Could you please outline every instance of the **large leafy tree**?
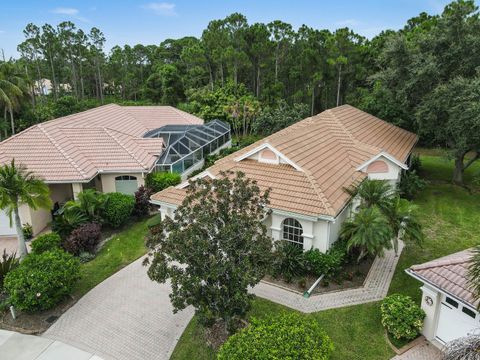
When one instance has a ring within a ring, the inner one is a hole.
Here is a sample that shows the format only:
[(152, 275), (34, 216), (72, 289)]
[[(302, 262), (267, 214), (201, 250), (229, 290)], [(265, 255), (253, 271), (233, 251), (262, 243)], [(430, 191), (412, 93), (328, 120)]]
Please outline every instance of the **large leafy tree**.
[(16, 165), (13, 159), (10, 164), (6, 164), (0, 167), (0, 209), (5, 210), (9, 216), (11, 221), (14, 217), (18, 240), (19, 255), (22, 259), (27, 253), (27, 250), (23, 233), (21, 220), (19, 214), (19, 206), (24, 203), (34, 210), (41, 208), (49, 209), (52, 205), (48, 186), (41, 180), (23, 166)]
[[(439, 86), (430, 94), (426, 97), (417, 112), (421, 122), (421, 130), (430, 133), (436, 142), (441, 144), (450, 150), (455, 162), (455, 168), (453, 176), (454, 184), (463, 185), (464, 171), (480, 157), (480, 77), (470, 79), (459, 77)], [(467, 158), (469, 151), (474, 154)]]
[(170, 279), (172, 284), (171, 301), (175, 312), (192, 304), (204, 324), (210, 324), (219, 319), (224, 321), (228, 329), (233, 330), (237, 320), (244, 317), (250, 306), (252, 295), (248, 293), (248, 288), (257, 284), (265, 274), (270, 263), (272, 242), (262, 221), (265, 215), (265, 207), (268, 203), (268, 191), (262, 192), (254, 181), (249, 180), (243, 173), (224, 172), (216, 179), (198, 179), (190, 183), (187, 194), (182, 203), (177, 209), (173, 218), (166, 218), (161, 221), (160, 227), (149, 236), (148, 245), (151, 250), (150, 254), (148, 274), (152, 280), (162, 283)]

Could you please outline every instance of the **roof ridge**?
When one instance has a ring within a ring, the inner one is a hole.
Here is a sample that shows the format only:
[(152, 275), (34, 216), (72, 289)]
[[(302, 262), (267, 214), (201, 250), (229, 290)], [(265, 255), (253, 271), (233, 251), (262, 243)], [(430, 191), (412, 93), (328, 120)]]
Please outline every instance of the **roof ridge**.
[(311, 174), (310, 171), (306, 170), (302, 168), (303, 172), (312, 185), (313, 188), (323, 205), (330, 215), (334, 214), (333, 208), (331, 206), (317, 182)]
[[(144, 163), (133, 154), (123, 143), (112, 134), (108, 131), (110, 130), (111, 132), (111, 129), (104, 127), (106, 128), (103, 128), (106, 133), (124, 149), (132, 158), (144, 168), (146, 169), (147, 167)], [(136, 139), (132, 136), (128, 135), (127, 136), (134, 138), (132, 139)], [(144, 151), (146, 150), (142, 148), (143, 152)], [(120, 132), (118, 132), (122, 134), (124, 133)]]
[(189, 119), (188, 118), (183, 111), (181, 111), (172, 106), (165, 106), (174, 110), (174, 112), (175, 112), (183, 118), (190, 124), (193, 124), (191, 120)]
[[(354, 145), (355, 145), (359, 144), (364, 145), (364, 143), (355, 138), (346, 128), (344, 125), (331, 109), (327, 109), (329, 110), (325, 110), (339, 126), (342, 130), (347, 136)], [(349, 161), (352, 168), (356, 168), (354, 160), (353, 161), (351, 153), (352, 149), (350, 144), (347, 147), (347, 152)]]
[(456, 257), (450, 258), (434, 260), (423, 264), (414, 265), (410, 266), (413, 271), (424, 270), (440, 267), (453, 265), (457, 265), (470, 262), (471, 255), (467, 258), (463, 257), (454, 258)]
[(40, 130), (62, 155), (78, 172), (83, 178), (88, 178), (88, 177), (84, 170), (80, 168), (73, 158), (66, 153), (61, 146), (57, 143), (43, 127), (41, 122), (41, 124), (37, 124), (37, 126)]

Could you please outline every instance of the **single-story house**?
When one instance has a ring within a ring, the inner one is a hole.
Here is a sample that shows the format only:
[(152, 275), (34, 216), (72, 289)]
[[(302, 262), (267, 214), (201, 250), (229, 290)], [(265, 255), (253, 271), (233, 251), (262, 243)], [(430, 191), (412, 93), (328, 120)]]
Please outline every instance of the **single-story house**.
[(470, 286), (467, 274), (469, 263), (473, 253), (469, 250), (464, 250), (423, 264), (411, 266), (406, 272), (411, 276), (423, 283), (421, 306), (426, 315), (422, 332), (427, 340), (443, 345), (453, 340), (473, 333), (479, 335), (480, 327), (480, 317), (477, 309), (478, 303)]
[[(196, 176), (215, 178), (222, 170), (241, 171), (248, 177), (255, 180), (262, 190), (271, 189), (269, 210), (270, 214), (265, 220), (268, 231), (274, 240), (286, 240), (296, 244), (304, 249), (316, 248), (326, 252), (338, 238), (341, 224), (349, 216), (352, 201), (345, 189), (367, 178), (388, 180), (393, 186), (399, 182), (402, 171), (408, 169), (409, 157), (417, 141), (416, 135), (379, 119), (352, 106), (344, 105), (326, 111), (298, 122), (253, 144), (217, 161), (213, 166)], [(189, 183), (185, 182), (175, 187), (171, 187), (153, 195), (150, 199), (152, 203), (160, 206), (161, 217), (171, 216), (184, 197)]]
[[(153, 171), (173, 171), (181, 174), (184, 179), (190, 172), (203, 166), (204, 156), (231, 145), (229, 126), (217, 120), (204, 124), (202, 119), (170, 106), (122, 106), (110, 104), (35, 125), (7, 139), (0, 143), (0, 165), (10, 163), (13, 158), (17, 164), (23, 164), (46, 182), (50, 188), (52, 201), (60, 205), (68, 200), (76, 198), (77, 194), (87, 188), (92, 188), (104, 192), (118, 192), (133, 194), (144, 182), (145, 175)], [(43, 209), (34, 211), (23, 204), (20, 209), (21, 222), (32, 224), (34, 235), (45, 228), (52, 218), (51, 211)], [(0, 210), (0, 235), (15, 235), (15, 228), (11, 226), (5, 213)]]

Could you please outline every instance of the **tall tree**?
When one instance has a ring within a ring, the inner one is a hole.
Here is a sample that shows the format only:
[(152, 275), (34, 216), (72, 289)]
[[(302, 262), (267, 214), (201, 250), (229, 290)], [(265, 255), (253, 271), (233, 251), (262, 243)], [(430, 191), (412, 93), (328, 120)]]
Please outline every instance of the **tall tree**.
[(190, 183), (185, 199), (177, 209), (173, 218), (166, 218), (162, 220), (160, 227), (151, 234), (148, 240), (150, 251), (148, 275), (152, 280), (162, 283), (171, 278), (172, 288), (171, 301), (175, 312), (192, 304), (202, 322), (210, 326), (214, 321), (223, 320), (227, 329), (231, 331), (236, 327), (238, 319), (244, 319), (250, 306), (252, 295), (248, 293), (248, 288), (255, 285), (262, 279), (270, 262), (272, 241), (262, 220), (265, 215), (265, 207), (268, 203), (268, 192), (262, 192), (256, 184), (240, 173), (228, 172), (213, 180), (198, 179)]

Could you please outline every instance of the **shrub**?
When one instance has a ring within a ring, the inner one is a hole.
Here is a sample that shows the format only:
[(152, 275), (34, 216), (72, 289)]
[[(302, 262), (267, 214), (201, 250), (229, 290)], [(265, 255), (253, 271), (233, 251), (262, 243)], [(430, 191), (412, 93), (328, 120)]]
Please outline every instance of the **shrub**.
[(145, 186), (152, 192), (158, 192), (170, 186), (178, 185), (181, 181), (181, 177), (178, 173), (162, 172), (155, 172), (153, 173), (149, 173), (146, 178), (145, 182)]
[(402, 197), (410, 200), (414, 198), (418, 192), (424, 189), (426, 185), (426, 181), (421, 178), (417, 175), (415, 171), (408, 172), (404, 173), (401, 179), (399, 186), (399, 192)]
[(135, 199), (133, 196), (116, 192), (114, 193), (110, 193), (108, 199), (106, 206), (104, 210), (104, 216), (106, 223), (113, 227), (113, 228), (117, 228), (125, 222), (131, 215), (133, 211), (135, 204)]
[(75, 229), (81, 225), (88, 222), (88, 218), (81, 210), (77, 209), (70, 209), (67, 211), (65, 211), (61, 214), (54, 217), (52, 224), (52, 230), (60, 235), (62, 239), (66, 239), (71, 233)]
[(252, 359), (315, 359), (322, 360), (329, 359), (334, 347), (332, 341), (314, 318), (308, 317), (294, 313), (285, 313), (280, 315), (268, 317), (262, 320), (252, 319), (250, 326), (240, 331), (228, 339), (219, 350), (218, 357), (219, 360)]
[(16, 253), (7, 254), (6, 249), (4, 249), (3, 252), (2, 256), (0, 260), (0, 291), (3, 287), (4, 280), (6, 276), (6, 275), (13, 270), (19, 265), (19, 260), (20, 259), (16, 258)]
[(409, 169), (409, 171), (413, 171), (418, 172), (420, 171), (422, 166), (420, 156), (416, 154), (412, 154), (411, 157)]
[(139, 217), (143, 217), (149, 214), (149, 213), (151, 206), (150, 201), (151, 191), (144, 186), (142, 185), (135, 193), (134, 198), (135, 196), (135, 201), (134, 205), (133, 214)]
[(286, 241), (280, 241), (275, 244), (276, 248), (274, 252), (272, 273), (275, 277), (282, 276), (289, 283), (292, 279), (305, 273), (304, 257), (302, 248)]
[(24, 223), (22, 227), (22, 230), (25, 240), (28, 240), (32, 238), (33, 236), (33, 226), (28, 223)]
[(318, 249), (313, 249), (309, 250), (304, 253), (305, 263), (305, 267), (308, 272), (309, 273), (315, 276), (320, 276), (324, 274), (326, 278), (331, 278), (335, 276), (341, 269), (345, 261), (346, 257), (346, 250), (338, 246), (333, 246), (327, 253), (323, 253)]
[(80, 253), (85, 251), (90, 252), (94, 252), (99, 242), (101, 234), (101, 226), (96, 223), (87, 223), (79, 226), (77, 229), (73, 230), (69, 237), (64, 241), (62, 245), (65, 250), (70, 253), (74, 255), (79, 255)]
[(423, 319), (426, 317), (424, 311), (408, 296), (398, 294), (394, 294), (385, 298), (381, 306), (381, 320), (382, 324), (391, 335), (396, 339), (401, 339), (412, 340), (418, 336), (423, 326)]
[(31, 312), (49, 309), (53, 307), (70, 294), (76, 281), (79, 279), (79, 261), (69, 254), (59, 249), (58, 250), (48, 251), (38, 254), (32, 253), (26, 256), (16, 269), (7, 274), (4, 283), (4, 287), (10, 298), (10, 302), (18, 309), (24, 311)]
[(44, 252), (49, 251), (60, 248), (61, 243), (61, 239), (60, 235), (54, 232), (50, 232), (39, 236), (34, 240), (33, 240), (31, 244), (31, 248), (32, 252), (39, 254)]

